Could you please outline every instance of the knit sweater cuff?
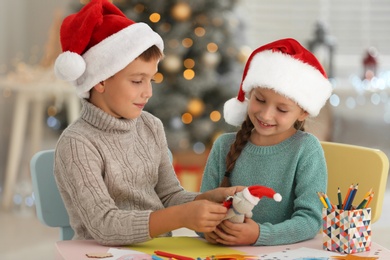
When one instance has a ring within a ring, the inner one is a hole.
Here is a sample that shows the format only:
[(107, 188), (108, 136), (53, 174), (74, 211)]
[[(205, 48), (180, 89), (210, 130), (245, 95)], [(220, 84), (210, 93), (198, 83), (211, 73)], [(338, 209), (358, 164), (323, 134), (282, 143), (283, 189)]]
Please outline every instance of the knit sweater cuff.
[(259, 226), (260, 234), (255, 244), (252, 245), (256, 246), (265, 245), (269, 245), (269, 238), (271, 234), (271, 231), (269, 226), (268, 225), (264, 225), (258, 224)]
[(189, 202), (195, 200), (196, 196), (197, 196), (202, 193), (198, 192), (186, 192), (183, 196), (183, 200), (187, 202)]
[(144, 242), (151, 239), (151, 237), (149, 233), (149, 221), (150, 215), (152, 211), (141, 211), (137, 214), (137, 218), (132, 218), (132, 223), (131, 225), (133, 229), (134, 239), (133, 238), (132, 244), (137, 243)]

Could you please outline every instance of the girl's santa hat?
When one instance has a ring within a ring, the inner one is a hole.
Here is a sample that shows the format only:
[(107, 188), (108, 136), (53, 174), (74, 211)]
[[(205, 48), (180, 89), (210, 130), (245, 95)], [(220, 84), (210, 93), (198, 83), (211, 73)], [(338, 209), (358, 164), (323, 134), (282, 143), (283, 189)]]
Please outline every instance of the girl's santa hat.
[(255, 205), (258, 203), (263, 196), (274, 199), (275, 201), (279, 202), (282, 200), (282, 196), (278, 193), (275, 192), (272, 188), (264, 186), (258, 185), (254, 185), (246, 188), (242, 191), (243, 193), (243, 197), (247, 199), (250, 202)]
[(124, 68), (146, 50), (155, 44), (162, 52), (164, 47), (162, 38), (145, 23), (136, 23), (128, 18), (115, 6), (107, 0), (92, 0), (80, 10), (80, 11), (65, 18), (60, 29), (60, 38), (63, 52), (56, 59), (54, 67), (56, 76), (60, 79), (71, 82), (76, 88), (77, 95), (83, 98), (88, 98), (90, 89), (95, 85), (104, 80), (112, 76)]
[(260, 87), (270, 89), (294, 101), (311, 116), (314, 117), (318, 115), (321, 108), (325, 105), (326, 101), (330, 96), (332, 91), (332, 86), (328, 79), (325, 71), (314, 55), (294, 39), (289, 38), (276, 41), (260, 47), (251, 53), (244, 69), (241, 85), (237, 97), (227, 101), (224, 106), (224, 117), (226, 122), (235, 126), (240, 126), (245, 119), (247, 114), (248, 99), (244, 96), (248, 95), (253, 88)]

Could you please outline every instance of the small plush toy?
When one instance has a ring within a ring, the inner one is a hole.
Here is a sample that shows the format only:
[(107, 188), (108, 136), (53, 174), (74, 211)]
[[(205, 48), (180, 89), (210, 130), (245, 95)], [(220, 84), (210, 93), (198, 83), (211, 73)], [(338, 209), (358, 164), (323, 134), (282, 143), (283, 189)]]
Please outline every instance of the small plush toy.
[(223, 219), (227, 219), (235, 223), (243, 223), (245, 218), (245, 217), (250, 218), (252, 217), (252, 210), (258, 203), (263, 196), (271, 198), (278, 202), (282, 200), (281, 194), (275, 192), (273, 189), (265, 186), (258, 185), (254, 185), (246, 188), (240, 192), (238, 192), (233, 196), (228, 197), (226, 201), (224, 202), (224, 206), (228, 208), (227, 216)]

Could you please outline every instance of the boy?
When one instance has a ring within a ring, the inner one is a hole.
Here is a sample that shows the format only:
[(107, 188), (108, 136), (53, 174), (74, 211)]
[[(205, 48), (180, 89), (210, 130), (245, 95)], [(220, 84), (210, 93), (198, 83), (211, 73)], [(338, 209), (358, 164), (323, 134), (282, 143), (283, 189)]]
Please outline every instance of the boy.
[(56, 59), (55, 72), (59, 78), (72, 82), (78, 95), (82, 98), (82, 108), (79, 119), (66, 128), (57, 142), (55, 158), (55, 175), (59, 189), (70, 217), (70, 223), (75, 232), (75, 239), (94, 239), (102, 245), (125, 245), (143, 242), (160, 235), (167, 236), (172, 230), (183, 227), (203, 232), (212, 232), (226, 214), (227, 209), (220, 204), (226, 197), (241, 189), (236, 187), (220, 188), (201, 194), (186, 191), (180, 186), (168, 156), (168, 148), (162, 124), (157, 118), (142, 110), (153, 93), (151, 83), (157, 70), (158, 64), (163, 55), (163, 40), (148, 25), (131, 21), (117, 8), (106, 0), (93, 0), (77, 13), (66, 17), (61, 28), (61, 42), (64, 52)]

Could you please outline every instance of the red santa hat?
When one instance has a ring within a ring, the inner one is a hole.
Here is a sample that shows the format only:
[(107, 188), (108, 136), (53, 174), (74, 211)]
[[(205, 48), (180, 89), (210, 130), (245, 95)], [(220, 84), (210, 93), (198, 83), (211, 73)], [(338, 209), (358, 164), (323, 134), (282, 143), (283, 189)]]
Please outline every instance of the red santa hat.
[(303, 109), (308, 112), (310, 116), (314, 117), (318, 115), (321, 108), (325, 105), (326, 101), (330, 96), (332, 91), (332, 87), (322, 66), (312, 53), (303, 47), (300, 43), (292, 38), (283, 39), (264, 45), (253, 51), (248, 60), (244, 69), (242, 80), (238, 94), (238, 96), (227, 101), (224, 106), (224, 117), (226, 122), (235, 126), (240, 126), (245, 119), (247, 114), (248, 99), (245, 97), (253, 88), (260, 87), (270, 89), (294, 101)]
[(92, 0), (80, 10), (80, 11), (65, 18), (60, 29), (60, 38), (63, 52), (56, 59), (54, 67), (56, 76), (61, 79), (72, 83), (76, 88), (77, 94), (82, 98), (88, 98), (90, 89), (98, 83), (112, 76), (124, 68), (146, 50), (155, 44), (162, 52), (164, 47), (162, 38), (145, 23), (136, 23), (128, 18), (115, 6), (107, 0)]
[(269, 198), (273, 198), (275, 201), (279, 202), (282, 200), (282, 196), (278, 193), (275, 192), (272, 188), (264, 186), (258, 185), (254, 185), (246, 188), (242, 191), (243, 193), (244, 198), (245, 198), (253, 204), (256, 205), (260, 200), (263, 196), (265, 196)]

